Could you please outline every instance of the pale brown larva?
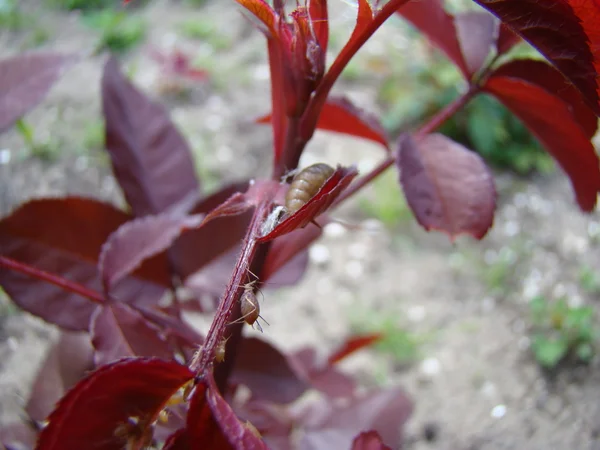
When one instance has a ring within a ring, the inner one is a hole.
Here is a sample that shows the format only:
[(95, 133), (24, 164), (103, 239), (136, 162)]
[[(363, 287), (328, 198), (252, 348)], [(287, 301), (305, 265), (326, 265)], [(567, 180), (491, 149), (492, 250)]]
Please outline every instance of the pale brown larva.
[(226, 345), (227, 339), (223, 338), (215, 347), (214, 352), (215, 358), (218, 363), (220, 363), (224, 361), (225, 357)]
[(334, 169), (328, 165), (323, 163), (318, 163), (307, 167), (295, 175), (286, 194), (285, 201), (286, 210), (288, 214), (293, 214), (308, 202), (321, 188), (329, 177), (334, 173)]
[(257, 299), (251, 287), (246, 287), (244, 292), (241, 298), (241, 305), (240, 305), (242, 317), (246, 323), (254, 327), (255, 322), (260, 331), (262, 332), (262, 328), (257, 321), (260, 316), (260, 307)]

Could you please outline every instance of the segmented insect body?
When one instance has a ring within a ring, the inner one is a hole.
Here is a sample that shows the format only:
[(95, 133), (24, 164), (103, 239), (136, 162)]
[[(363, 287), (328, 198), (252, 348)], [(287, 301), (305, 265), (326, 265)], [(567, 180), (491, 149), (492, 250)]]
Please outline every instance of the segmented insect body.
[(260, 316), (260, 307), (255, 294), (254, 293), (251, 286), (250, 287), (246, 286), (243, 294), (241, 298), (241, 305), (240, 305), (242, 317), (246, 323), (252, 326), (256, 323), (258, 328), (262, 333), (262, 329), (260, 325), (257, 321)]
[(224, 361), (225, 357), (226, 345), (227, 339), (222, 339), (216, 346), (214, 350), (215, 357), (216, 361), (220, 363)]
[(294, 176), (293, 180), (286, 194), (285, 200), (285, 204), (288, 214), (293, 214), (308, 202), (321, 188), (329, 177), (334, 173), (334, 169), (328, 165), (323, 163), (318, 163), (307, 167)]

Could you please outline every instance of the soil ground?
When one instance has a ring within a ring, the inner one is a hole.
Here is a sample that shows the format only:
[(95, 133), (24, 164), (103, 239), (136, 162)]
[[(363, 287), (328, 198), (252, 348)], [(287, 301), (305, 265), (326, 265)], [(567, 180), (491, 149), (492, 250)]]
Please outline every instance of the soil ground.
[[(576, 208), (567, 178), (559, 171), (552, 175), (525, 179), (498, 173), (499, 206), (494, 227), (481, 243), (462, 238), (452, 245), (445, 236), (426, 233), (410, 219), (390, 228), (367, 216), (356, 203), (344, 207), (335, 216), (355, 226), (327, 225), (323, 238), (311, 250), (312, 265), (301, 284), (290, 288), (265, 290), (261, 313), (270, 323), (263, 336), (285, 350), (312, 344), (325, 354), (354, 332), (383, 324), (390, 317), (398, 335), (409, 340), (407, 354), (374, 351), (361, 352), (343, 364), (367, 386), (400, 384), (414, 400), (416, 408), (406, 427), (406, 448), (415, 450), (570, 449), (600, 449), (600, 362), (596, 357), (589, 366), (566, 365), (550, 375), (542, 370), (531, 355), (529, 299), (541, 293), (551, 301), (565, 296), (573, 306), (587, 304), (599, 309), (599, 293), (582, 285), (580, 278), (584, 268), (600, 274), (600, 223), (598, 214), (584, 215)], [(262, 38), (235, 9), (232, 1), (212, 0), (199, 10), (177, 1), (156, 0), (137, 11), (149, 25), (145, 45), (124, 59), (138, 85), (167, 104), (175, 120), (193, 145), (200, 173), (210, 188), (220, 181), (263, 175), (268, 172), (270, 130), (253, 125), (250, 120), (269, 109), (268, 71)], [(122, 205), (122, 199), (102, 151), (90, 144), (90, 130), (100, 121), (99, 84), (105, 54), (84, 57), (57, 85), (42, 105), (26, 116), (39, 141), (51, 140), (58, 148), (49, 161), (31, 153), (15, 130), (0, 136), (0, 213), (4, 214), (23, 201), (33, 197), (73, 194), (97, 197)], [(0, 420), (3, 424), (17, 418), (35, 371), (57, 331), (35, 318), (19, 312), (5, 302), (0, 321)], [(36, 0), (22, 0), (22, 6), (51, 37), (40, 48), (90, 54), (98, 35), (83, 25), (78, 15), (41, 8)], [(174, 98), (150, 55), (149, 48), (168, 49), (174, 45), (205, 62), (212, 78), (208, 83), (192, 85), (187, 98)], [(344, 137), (320, 134), (311, 144), (303, 165), (318, 160), (337, 164), (358, 163), (359, 168), (369, 167), (383, 155), (377, 147)], [(345, 80), (339, 90), (350, 94), (361, 106), (375, 110), (376, 81), (366, 75), (359, 82)], [(193, 41), (181, 36), (181, 23), (193, 18), (214, 23), (221, 41)], [(0, 32), (0, 55), (14, 54), (28, 42), (30, 30)], [(332, 24), (349, 34), (353, 9), (347, 2), (332, 0)], [(396, 30), (389, 26), (364, 50), (367, 57), (389, 49), (386, 44), (399, 39)]]

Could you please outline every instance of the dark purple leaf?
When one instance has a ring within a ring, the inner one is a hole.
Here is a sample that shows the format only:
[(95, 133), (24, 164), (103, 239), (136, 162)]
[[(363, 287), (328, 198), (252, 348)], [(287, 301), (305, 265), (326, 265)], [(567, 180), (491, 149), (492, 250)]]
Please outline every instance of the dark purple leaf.
[(110, 235), (103, 247), (99, 257), (98, 266), (102, 278), (104, 290), (108, 294), (116, 284), (138, 267), (147, 259), (168, 249), (183, 231), (198, 227), (202, 221), (203, 217), (199, 215), (191, 216), (181, 216), (168, 213), (157, 215), (147, 216), (127, 222)]
[[(559, 0), (549, 1), (527, 0), (474, 0), (497, 16), (513, 30), (534, 46), (568, 78), (582, 93), (584, 99), (595, 112), (600, 116), (600, 43), (600, 3), (596, 0)], [(550, 111), (540, 107), (541, 110)]]
[(82, 442), (89, 448), (100, 450), (122, 450), (127, 444), (137, 449), (146, 437), (151, 424), (169, 399), (180, 387), (194, 377), (187, 367), (173, 362), (147, 358), (122, 360), (102, 367), (81, 381), (62, 398), (57, 407), (48, 419), (48, 425), (42, 430), (36, 450), (81, 450)]
[(422, 0), (407, 2), (398, 9), (398, 13), (410, 22), (426, 36), (430, 42), (446, 54), (446, 55), (461, 71), (466, 79), (470, 78), (471, 73), (464, 60), (453, 17), (444, 10), (444, 0)]
[(211, 375), (208, 376), (209, 386), (206, 392), (206, 400), (212, 412), (213, 416), (231, 445), (236, 449), (241, 450), (268, 450), (256, 429), (250, 424), (242, 424), (232, 409), (221, 396), (217, 387)]
[(117, 303), (104, 306), (99, 306), (92, 317), (90, 327), (92, 343), (95, 349), (94, 359), (97, 366), (103, 365), (124, 357), (135, 356), (155, 356), (166, 360), (173, 359), (172, 352), (168, 344), (160, 334), (160, 330), (148, 322), (143, 316), (126, 305)]
[(290, 233), (275, 239), (272, 243), (266, 258), (262, 273), (262, 277), (264, 281), (268, 281), (277, 287), (286, 284), (294, 285), (301, 278), (306, 269), (308, 261), (308, 247), (322, 235), (322, 229), (317, 227), (306, 227), (308, 228), (298, 229)]
[(496, 193), (492, 175), (480, 156), (440, 134), (431, 134), (416, 142), (408, 135), (401, 139), (397, 161), (401, 173), (400, 180), (408, 203), (419, 223), (427, 230), (433, 229), (447, 233), (452, 239), (461, 234), (469, 234), (479, 239), (483, 238), (493, 223), (496, 200)]
[(521, 37), (512, 31), (505, 23), (501, 23), (499, 27), (499, 32), (496, 44), (498, 54), (503, 54), (509, 51), (517, 44), (521, 41)]
[(468, 71), (471, 76), (480, 70), (483, 66), (495, 45), (496, 38), (498, 27), (498, 21), (494, 16), (486, 12), (480, 12), (470, 11), (455, 16), (454, 21), (458, 40), (462, 55)]
[[(231, 250), (240, 246), (250, 220), (252, 216), (251, 210), (241, 215), (223, 216), (209, 222), (198, 229), (190, 231), (179, 237), (172, 249), (175, 271), (184, 279)], [(216, 208), (237, 192), (246, 192), (249, 184), (245, 181), (227, 186), (214, 194), (200, 201), (192, 211), (192, 214), (206, 214)]]
[[(110, 234), (132, 217), (108, 204), (89, 199), (71, 197), (63, 199), (48, 199), (29, 201), (0, 222), (0, 254), (83, 285), (92, 290), (101, 291), (101, 285), (97, 264), (101, 248)], [(0, 275), (0, 284), (15, 303), (25, 310), (61, 327), (76, 331), (87, 330), (91, 315), (96, 305), (88, 300), (47, 283), (16, 272), (1, 270)], [(165, 257), (159, 255), (146, 261), (131, 277), (127, 277), (112, 293), (118, 300), (135, 304), (153, 304), (162, 296), (165, 286), (171, 285)]]
[(384, 444), (392, 448), (398, 448), (402, 440), (402, 428), (412, 411), (412, 403), (403, 391), (398, 388), (383, 390), (373, 390), (342, 404), (334, 404), (324, 401), (312, 405), (303, 413), (305, 429), (300, 445), (301, 450), (314, 450), (327, 448), (336, 449), (351, 448), (355, 436), (362, 431), (373, 430), (380, 435)]
[(289, 403), (298, 398), (308, 387), (307, 383), (300, 377), (294, 362), (268, 343), (256, 338), (248, 338), (242, 340), (238, 348), (235, 364), (231, 379), (235, 383), (240, 383), (245, 385), (252, 391), (253, 395), (261, 399), (278, 403)]
[(42, 101), (49, 91), (65, 70), (78, 59), (73, 56), (51, 53), (29, 53), (6, 58), (0, 61), (0, 133), (11, 126), (22, 116)]
[(160, 213), (177, 206), (181, 202), (188, 202), (189, 198), (200, 194), (191, 153), (184, 139), (172, 123), (162, 106), (152, 102), (129, 82), (120, 71), (116, 59), (112, 58), (106, 63), (102, 80), (102, 95), (103, 109), (106, 125), (106, 146), (111, 158), (114, 173), (135, 216), (141, 216)]
[(550, 71), (544, 69), (538, 64), (524, 63), (526, 68), (541, 70), (537, 73), (527, 74), (522, 65), (509, 63), (507, 68), (501, 68), (486, 81), (484, 89), (495, 96), (514, 113), (518, 116), (557, 161), (569, 177), (579, 205), (583, 211), (591, 212), (595, 207), (600, 186), (600, 173), (598, 157), (592, 144), (589, 139), (593, 124), (586, 122), (584, 110), (576, 104), (576, 98), (570, 94), (568, 86), (561, 89), (555, 84)]
[(344, 374), (334, 366), (327, 363), (327, 361), (319, 361), (314, 348), (307, 348), (294, 353), (293, 357), (297, 364), (303, 370), (303, 378), (307, 379), (311, 387), (319, 391), (332, 398), (336, 398), (351, 397), (354, 393), (356, 388), (356, 384), (352, 378)]

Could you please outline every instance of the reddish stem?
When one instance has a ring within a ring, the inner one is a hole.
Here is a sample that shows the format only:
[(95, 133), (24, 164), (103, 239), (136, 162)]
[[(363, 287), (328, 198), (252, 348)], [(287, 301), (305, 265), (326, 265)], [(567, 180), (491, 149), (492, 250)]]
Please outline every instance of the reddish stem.
[(11, 270), (22, 273), (37, 279), (42, 280), (61, 288), (81, 296), (96, 303), (103, 304), (105, 301), (101, 293), (89, 289), (79, 283), (73, 282), (61, 277), (39, 269), (4, 256), (0, 256), (0, 267), (4, 267)]
[(247, 277), (250, 266), (259, 245), (257, 239), (260, 235), (260, 230), (272, 203), (273, 192), (267, 192), (256, 208), (247, 232), (242, 249), (231, 278), (220, 302), (204, 344), (201, 357), (191, 363), (190, 369), (200, 377), (207, 372), (214, 358), (216, 346), (224, 339), (226, 327), (230, 322), (230, 318), (244, 290), (244, 281)]

